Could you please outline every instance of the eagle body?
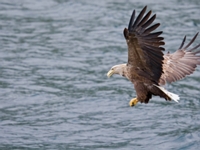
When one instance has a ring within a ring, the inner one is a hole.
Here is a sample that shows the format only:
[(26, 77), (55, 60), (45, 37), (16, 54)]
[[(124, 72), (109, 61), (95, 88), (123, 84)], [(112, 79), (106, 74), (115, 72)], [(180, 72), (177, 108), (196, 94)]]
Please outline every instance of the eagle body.
[(134, 85), (134, 89), (136, 90), (137, 96), (138, 101), (146, 103), (147, 103), (150, 101), (148, 100), (152, 98), (152, 95), (159, 96), (166, 99), (166, 100), (170, 100), (172, 99), (161, 90), (156, 86), (154, 86), (159, 84), (153, 80), (151, 80), (150, 75), (146, 74), (146, 71), (139, 68), (137, 68), (133, 66), (127, 65), (127, 66), (124, 72), (132, 72), (131, 74), (127, 73), (125, 75), (126, 78), (131, 81)]
[(198, 64), (200, 66), (200, 50), (198, 50), (200, 44), (192, 48), (189, 48), (190, 46), (195, 40), (198, 34), (198, 33), (194, 36), (192, 40), (185, 46), (184, 45), (186, 38), (185, 36), (179, 48), (176, 52), (164, 54), (163, 51), (166, 50), (162, 47), (164, 44), (164, 38), (160, 36), (162, 33), (162, 31), (156, 32), (152, 32), (161, 24), (157, 23), (152, 25), (156, 17), (155, 13), (151, 18), (151, 11), (145, 14), (147, 7), (146, 5), (135, 19), (135, 9), (133, 12), (129, 22), (128, 28), (125, 28), (123, 32), (128, 48), (128, 62), (125, 64), (121, 64), (113, 66), (107, 74), (108, 78), (114, 74), (118, 74), (125, 77), (133, 83), (135, 91), (136, 91), (137, 97), (131, 100), (130, 105), (134, 105), (138, 102), (144, 103), (148, 103), (152, 96), (153, 95), (159, 96), (168, 100), (173, 100), (178, 102), (179, 96), (166, 90), (161, 86), (163, 85), (177, 81), (193, 73)]

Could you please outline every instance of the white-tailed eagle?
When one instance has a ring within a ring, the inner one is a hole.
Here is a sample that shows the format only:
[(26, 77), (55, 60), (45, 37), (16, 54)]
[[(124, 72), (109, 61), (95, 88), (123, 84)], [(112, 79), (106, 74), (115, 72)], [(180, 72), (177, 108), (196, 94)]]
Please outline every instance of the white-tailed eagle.
[(163, 32), (152, 32), (161, 24), (157, 23), (152, 25), (156, 17), (155, 13), (151, 18), (151, 11), (145, 14), (147, 7), (146, 5), (135, 20), (135, 10), (133, 11), (128, 27), (124, 29), (124, 36), (126, 40), (128, 48), (128, 62), (125, 64), (121, 64), (113, 66), (107, 74), (108, 78), (114, 74), (118, 74), (125, 77), (133, 83), (137, 96), (137, 97), (132, 99), (128, 105), (133, 106), (137, 104), (137, 102), (148, 103), (152, 96), (153, 95), (159, 96), (168, 100), (173, 100), (178, 102), (179, 96), (166, 90), (161, 86), (163, 85), (177, 81), (194, 72), (197, 65), (200, 65), (200, 50), (196, 50), (200, 47), (200, 44), (192, 48), (188, 48), (195, 40), (198, 34), (198, 33), (194, 36), (192, 40), (185, 46), (184, 45), (186, 38), (185, 36), (179, 48), (176, 52), (172, 53), (163, 54), (164, 48), (160, 46), (166, 44), (163, 42), (164, 38), (160, 36)]

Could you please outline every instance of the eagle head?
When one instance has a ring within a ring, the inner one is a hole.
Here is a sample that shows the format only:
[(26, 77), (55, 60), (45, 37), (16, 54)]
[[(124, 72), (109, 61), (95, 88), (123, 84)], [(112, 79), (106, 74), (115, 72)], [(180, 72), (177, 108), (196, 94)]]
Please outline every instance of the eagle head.
[(126, 65), (127, 64), (121, 64), (113, 66), (109, 71), (108, 70), (107, 76), (110, 77), (114, 74), (118, 74), (122, 76), (126, 76), (123, 74), (125, 73)]

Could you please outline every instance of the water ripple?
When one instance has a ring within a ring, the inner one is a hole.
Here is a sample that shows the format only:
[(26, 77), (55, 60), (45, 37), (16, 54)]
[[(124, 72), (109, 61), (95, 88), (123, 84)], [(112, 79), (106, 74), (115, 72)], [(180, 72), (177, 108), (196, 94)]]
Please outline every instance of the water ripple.
[[(105, 1), (79, 1), (61, 0), (27, 1), (19, 0), (15, 1), (3, 0), (0, 4), (0, 42), (1, 46), (0, 57), (1, 61), (0, 72), (0, 120), (0, 149), (72, 149), (76, 150), (89, 149), (184, 149), (198, 149), (200, 137), (199, 116), (200, 99), (199, 84), (200, 69), (198, 68), (193, 75), (172, 85), (168, 85), (167, 89), (180, 95), (181, 99), (180, 103), (168, 102), (154, 96), (148, 105), (140, 104), (133, 109), (128, 106), (129, 100), (136, 95), (132, 84), (124, 78), (116, 76), (107, 80), (106, 73), (113, 65), (127, 62), (127, 47), (122, 32), (127, 25), (132, 10), (136, 9), (137, 13), (146, 5), (157, 14), (156, 22), (162, 23), (158, 30), (163, 30), (166, 43), (165, 47), (167, 51), (175, 51), (179, 46), (183, 37), (187, 35), (188, 39), (192, 38), (195, 33), (200, 31), (199, 7), (200, 0), (174, 1), (141, 1), (137, 0), (124, 2), (111, 0)], [(195, 44), (200, 43), (198, 37)]]

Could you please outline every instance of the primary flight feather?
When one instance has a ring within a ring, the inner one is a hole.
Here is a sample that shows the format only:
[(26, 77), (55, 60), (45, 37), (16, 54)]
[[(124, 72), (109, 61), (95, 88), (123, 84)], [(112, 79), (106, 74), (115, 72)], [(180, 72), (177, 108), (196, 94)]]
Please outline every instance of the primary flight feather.
[(195, 40), (198, 34), (198, 32), (191, 41), (185, 46), (184, 45), (186, 38), (185, 36), (183, 40), (180, 47), (177, 51), (172, 54), (168, 53), (164, 55), (163, 52), (165, 49), (161, 46), (166, 43), (163, 42), (164, 38), (160, 36), (163, 32), (152, 32), (161, 24), (157, 23), (152, 25), (156, 17), (155, 13), (151, 18), (151, 11), (145, 14), (147, 6), (145, 6), (135, 20), (135, 9), (133, 12), (129, 22), (128, 29), (126, 27), (124, 30), (124, 36), (126, 40), (128, 48), (128, 62), (125, 64), (121, 64), (113, 66), (107, 74), (108, 78), (114, 74), (118, 74), (123, 76), (130, 80), (134, 85), (137, 97), (132, 99), (128, 105), (133, 106), (139, 102), (144, 103), (148, 103), (152, 96), (153, 95), (159, 96), (168, 100), (173, 100), (178, 102), (179, 96), (164, 89), (161, 85), (165, 85), (167, 83), (171, 83), (181, 79), (188, 75), (192, 74), (197, 66), (200, 65), (200, 50), (196, 50), (200, 47), (200, 44), (192, 48), (188, 48)]

